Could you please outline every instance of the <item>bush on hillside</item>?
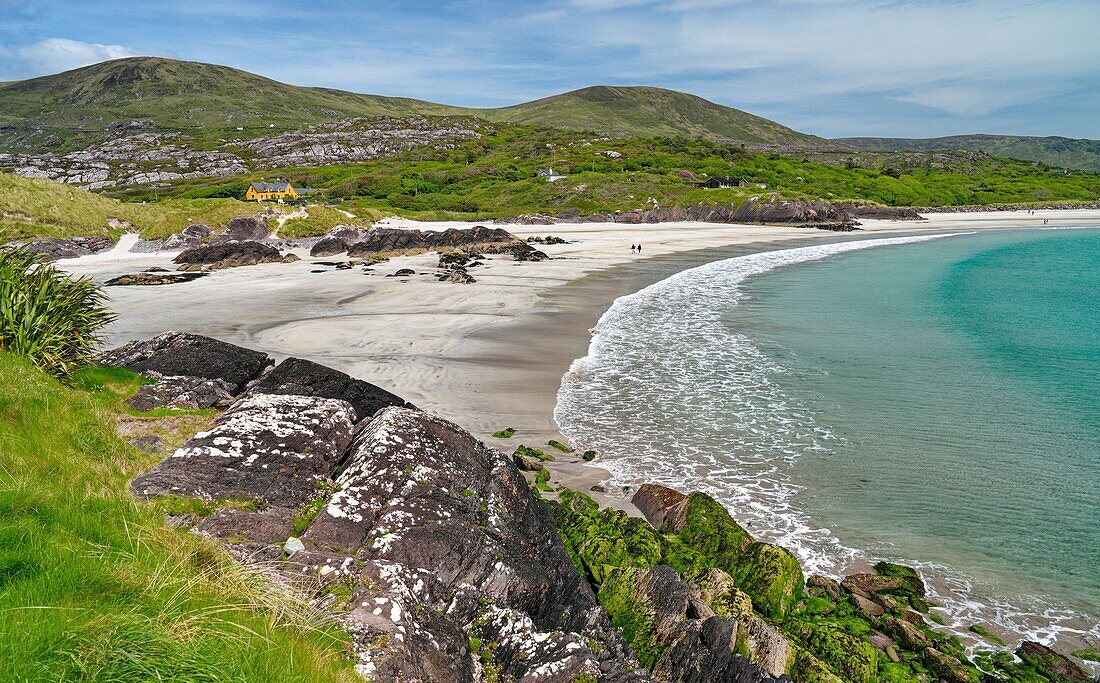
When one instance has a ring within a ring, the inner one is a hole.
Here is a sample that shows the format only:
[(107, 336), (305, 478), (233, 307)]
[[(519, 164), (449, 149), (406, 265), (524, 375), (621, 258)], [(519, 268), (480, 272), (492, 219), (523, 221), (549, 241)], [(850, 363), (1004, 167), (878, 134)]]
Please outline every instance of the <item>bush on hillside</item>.
[(52, 266), (40, 263), (40, 256), (21, 249), (2, 249), (0, 253), (0, 349), (26, 356), (42, 369), (57, 376), (66, 376), (76, 369), (92, 360), (94, 347), (99, 340), (97, 332), (116, 317), (105, 306), (106, 297), (100, 288), (86, 278), (73, 279)]

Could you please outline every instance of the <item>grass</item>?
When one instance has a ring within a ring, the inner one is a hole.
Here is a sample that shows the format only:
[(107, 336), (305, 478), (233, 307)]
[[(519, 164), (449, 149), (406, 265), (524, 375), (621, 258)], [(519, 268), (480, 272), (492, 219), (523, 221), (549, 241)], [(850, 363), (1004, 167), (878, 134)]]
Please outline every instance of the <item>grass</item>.
[(194, 223), (204, 223), (216, 227), (224, 226), (232, 217), (259, 215), (263, 207), (232, 199), (167, 199), (146, 203), (127, 203), (49, 180), (22, 178), (9, 173), (0, 173), (0, 243), (26, 239), (30, 237), (109, 236), (116, 239), (132, 225), (145, 239), (164, 238)]
[(0, 478), (0, 660), (6, 680), (205, 681), (355, 681), (350, 662), (344, 661), (345, 637), (289, 588), (238, 564), (209, 541), (164, 526), (160, 509), (134, 501), (125, 490), (129, 479), (151, 466), (159, 456), (143, 454), (119, 439), (111, 423), (128, 418), (118, 408), (119, 395), (109, 387), (141, 381), (120, 374), (106, 383), (102, 377), (75, 385), (102, 387), (96, 392), (63, 386), (15, 354), (0, 354)]
[(0, 249), (0, 349), (26, 356), (42, 369), (57, 376), (66, 376), (79, 366), (85, 365), (92, 360), (93, 349), (99, 340), (98, 331), (116, 318), (105, 306), (106, 296), (100, 288), (88, 279), (80, 278), (75, 279), (51, 266), (40, 264), (40, 256), (17, 249)]

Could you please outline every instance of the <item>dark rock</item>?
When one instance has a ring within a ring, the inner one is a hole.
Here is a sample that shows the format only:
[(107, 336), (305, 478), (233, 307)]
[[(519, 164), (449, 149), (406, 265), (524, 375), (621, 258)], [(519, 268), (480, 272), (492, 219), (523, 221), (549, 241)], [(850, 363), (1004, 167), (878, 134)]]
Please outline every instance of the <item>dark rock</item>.
[(1023, 641), (1016, 651), (1016, 655), (1026, 663), (1055, 680), (1064, 681), (1076, 681), (1083, 683), (1091, 680), (1091, 676), (1084, 669), (1068, 658), (1039, 643), (1031, 641)]
[(326, 233), (326, 237), (334, 238), (343, 240), (349, 243), (353, 243), (359, 241), (363, 235), (363, 231), (354, 226), (348, 225), (337, 225)]
[(876, 593), (887, 593), (897, 591), (907, 585), (903, 580), (892, 577), (866, 573), (860, 573), (846, 577), (840, 585), (849, 592), (869, 597)]
[(449, 422), (417, 411), (388, 407), (360, 427), (337, 482), (338, 488), (301, 538), (307, 549), (291, 558), (305, 575), (341, 574), (324, 568), (345, 566), (343, 556), (356, 558), (344, 581), (356, 586), (349, 601), (362, 672), (376, 680), (476, 680), (468, 666), (477, 651), (502, 680), (537, 680), (538, 672), (554, 672), (547, 680), (572, 681), (585, 674), (609, 681), (646, 680), (642, 675), (629, 673), (637, 666), (564, 551), (555, 524), (510, 461)]
[(180, 233), (174, 234), (168, 237), (161, 245), (161, 249), (169, 251), (191, 249), (202, 245), (212, 232), (211, 227), (201, 224), (196, 224), (185, 227)]
[(186, 376), (160, 376), (155, 383), (143, 386), (125, 402), (129, 407), (142, 412), (164, 407), (194, 409), (219, 408), (227, 407), (232, 403), (235, 386), (223, 380)]
[(913, 221), (926, 220), (916, 209), (905, 207), (893, 207), (878, 205), (845, 204), (836, 205), (856, 218), (902, 221)]
[(403, 399), (381, 388), (338, 371), (310, 361), (298, 358), (288, 358), (262, 377), (256, 384), (249, 389), (249, 394), (295, 395), (344, 400), (353, 407), (359, 420), (367, 419), (386, 406), (414, 407)]
[(641, 486), (631, 499), (633, 503), (654, 528), (660, 529), (667, 524), (666, 512), (686, 499), (686, 495), (675, 490), (658, 484), (646, 483)]
[(515, 261), (528, 261), (535, 262), (548, 260), (549, 256), (543, 252), (533, 248), (525, 243), (519, 243), (510, 249)]
[(223, 241), (183, 251), (174, 258), (174, 262), (183, 266), (202, 265), (212, 270), (265, 263), (285, 262), (283, 256), (275, 247), (255, 241)]
[(841, 591), (841, 586), (836, 580), (820, 575), (812, 575), (807, 580), (807, 588), (812, 591), (816, 589), (830, 598), (834, 600), (840, 597)]
[(256, 499), (273, 506), (297, 508), (315, 495), (315, 480), (329, 475), (350, 441), (356, 413), (351, 405), (341, 400), (287, 395), (250, 394), (237, 402), (217, 419), (213, 428), (195, 435), (171, 456), (131, 483), (133, 494), (144, 498), (166, 495), (198, 497), (209, 499)]
[(257, 241), (266, 239), (269, 235), (267, 218), (238, 217), (231, 219), (228, 223), (225, 231), (221, 234), (216, 236), (213, 241)]
[(99, 358), (100, 363), (107, 366), (123, 367), (137, 373), (154, 373), (164, 376), (183, 376), (222, 380), (232, 387), (232, 394), (239, 393), (247, 383), (255, 378), (273, 362), (265, 354), (206, 337), (180, 332), (167, 332), (149, 340), (131, 342), (119, 348), (103, 353)]
[(946, 654), (932, 647), (928, 647), (923, 650), (922, 662), (945, 683), (973, 683), (973, 679), (968, 671), (957, 658)]
[(569, 243), (565, 239), (555, 236), (549, 235), (544, 237), (538, 236), (529, 237), (526, 241), (529, 243), (534, 243), (548, 245), (554, 245), (565, 244)]
[(474, 248), (485, 251), (522, 242), (515, 236), (500, 228), (490, 228), (483, 226), (477, 226), (469, 229), (457, 229), (453, 228), (442, 231), (430, 231), (408, 230), (393, 228), (375, 228), (369, 231), (361, 241), (350, 246), (348, 252), (351, 257), (360, 257), (376, 255), (385, 255), (389, 256), (418, 253), (429, 251)]
[(247, 511), (225, 508), (216, 511), (198, 525), (198, 530), (217, 538), (248, 541), (252, 543), (269, 545), (274, 544), (281, 545), (293, 534), (293, 514), (297, 510), (281, 508), (272, 508), (262, 511)]
[(188, 272), (168, 274), (157, 272), (145, 272), (125, 275), (110, 279), (103, 284), (107, 286), (157, 286), (175, 284), (192, 281), (205, 276), (207, 272)]
[(536, 459), (532, 458), (517, 453), (512, 456), (513, 462), (519, 470), (524, 471), (538, 472), (545, 469), (544, 465)]
[(116, 242), (105, 236), (93, 236), (89, 237), (53, 238), (35, 240), (23, 246), (26, 251), (39, 254), (43, 262), (49, 262), (57, 260), (77, 258), (107, 251), (115, 247)]
[(349, 242), (341, 237), (324, 237), (313, 246), (310, 251), (310, 255), (314, 257), (325, 257), (332, 256), (348, 252)]
[(916, 569), (902, 565), (880, 561), (874, 565), (875, 572), (880, 575), (890, 577), (901, 580), (909, 585), (917, 595), (922, 597), (926, 595), (926, 587), (919, 573)]
[(454, 269), (438, 277), (440, 281), (464, 284), (469, 284), (476, 283), (477, 280), (464, 270), (460, 269)]
[(887, 614), (882, 617), (882, 624), (886, 633), (905, 648), (909, 650), (921, 651), (925, 648), (934, 646), (931, 637), (917, 626), (907, 621), (899, 619)]
[(400, 269), (391, 275), (386, 277), (406, 277), (415, 275), (415, 270), (404, 268), (406, 269)]
[(871, 620), (884, 615), (886, 610), (878, 603), (857, 593), (853, 593), (851, 597), (853, 602), (859, 611)]

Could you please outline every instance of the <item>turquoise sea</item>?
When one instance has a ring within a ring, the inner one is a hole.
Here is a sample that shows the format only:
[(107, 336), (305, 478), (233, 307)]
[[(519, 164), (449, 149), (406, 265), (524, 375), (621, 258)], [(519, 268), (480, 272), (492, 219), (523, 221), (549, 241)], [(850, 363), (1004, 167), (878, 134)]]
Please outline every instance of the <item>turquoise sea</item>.
[(688, 270), (616, 302), (596, 327), (588, 356), (576, 362), (562, 384), (556, 416), (566, 437), (597, 450), (619, 486), (655, 480), (681, 488), (706, 490), (721, 500), (758, 536), (790, 546), (813, 571), (839, 575), (871, 559), (886, 558), (917, 564), (934, 584), (946, 619), (960, 631), (979, 621), (1013, 637), (1100, 636), (1100, 229), (999, 231), (936, 237), (867, 240), (737, 257)]

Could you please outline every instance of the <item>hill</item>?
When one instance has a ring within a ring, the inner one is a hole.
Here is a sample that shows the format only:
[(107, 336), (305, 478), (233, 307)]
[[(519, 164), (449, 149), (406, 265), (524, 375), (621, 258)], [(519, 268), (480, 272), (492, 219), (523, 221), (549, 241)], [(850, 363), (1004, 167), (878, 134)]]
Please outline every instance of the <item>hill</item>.
[(49, 76), (0, 84), (0, 149), (71, 151), (102, 138), (105, 132), (126, 128), (180, 131), (199, 137), (211, 137), (230, 131), (239, 136), (253, 137), (275, 130), (286, 130), (347, 117), (431, 115), (471, 115), (491, 121), (584, 130), (613, 135), (678, 135), (718, 138), (777, 145), (815, 142), (821, 140), (792, 130), (777, 123), (688, 94), (648, 87), (593, 87), (509, 107), (493, 109), (462, 108), (423, 101), (290, 85), (229, 67), (153, 57), (118, 59)]
[(1100, 140), (1078, 139), (1053, 136), (1049, 137), (1038, 137), (976, 134), (921, 139), (905, 138), (872, 138), (868, 137), (844, 138), (834, 141), (864, 150), (911, 151), (925, 151), (949, 149), (958, 149), (983, 152), (992, 156), (1035, 161), (1058, 167), (1100, 172)]
[(594, 86), (510, 107), (482, 111), (477, 114), (489, 120), (567, 129), (588, 130), (619, 135), (703, 137), (772, 145), (793, 146), (826, 142), (819, 138), (795, 131), (773, 121), (736, 109), (714, 103), (694, 95), (653, 87), (628, 87)]

